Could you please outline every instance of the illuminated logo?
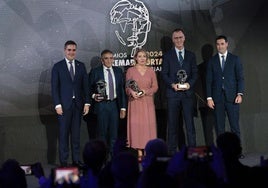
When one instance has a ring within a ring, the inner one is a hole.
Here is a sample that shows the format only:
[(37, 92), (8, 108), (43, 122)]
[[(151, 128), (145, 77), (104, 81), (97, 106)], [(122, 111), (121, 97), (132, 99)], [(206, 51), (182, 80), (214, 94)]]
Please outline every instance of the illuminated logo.
[(132, 1), (126, 0), (122, 0), (118, 2), (112, 7), (112, 8), (110, 12), (110, 17), (111, 23), (119, 26), (117, 30), (115, 30), (115, 33), (118, 39), (122, 45), (133, 48), (132, 49), (131, 53), (131, 57), (133, 57), (137, 49), (142, 47), (146, 42), (147, 40), (147, 36), (151, 29), (151, 22), (149, 19), (149, 13), (146, 7), (143, 2), (136, 0), (130, 0)]

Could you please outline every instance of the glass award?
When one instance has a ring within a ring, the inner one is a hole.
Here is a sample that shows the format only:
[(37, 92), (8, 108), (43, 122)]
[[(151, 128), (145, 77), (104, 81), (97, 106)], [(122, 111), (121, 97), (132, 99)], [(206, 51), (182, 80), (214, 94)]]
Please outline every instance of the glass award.
[(96, 82), (96, 94), (97, 92), (98, 96), (96, 96), (98, 100), (106, 100), (108, 96), (107, 97), (106, 88), (107, 82), (106, 84), (105, 80), (100, 80)]
[(187, 74), (185, 70), (181, 69), (182, 70), (178, 70), (177, 75), (178, 85), (178, 89), (187, 89), (187, 85), (185, 83), (187, 78)]
[(134, 91), (138, 93), (139, 96), (143, 95), (144, 92), (140, 89), (136, 81), (132, 79), (128, 80), (126, 82), (126, 87), (130, 88)]

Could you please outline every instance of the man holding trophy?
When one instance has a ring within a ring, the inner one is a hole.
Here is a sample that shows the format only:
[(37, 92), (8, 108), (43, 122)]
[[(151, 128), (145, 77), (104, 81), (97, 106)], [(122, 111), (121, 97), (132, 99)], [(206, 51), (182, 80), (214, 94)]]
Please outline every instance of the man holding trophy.
[(109, 148), (112, 155), (112, 153), (114, 144), (117, 138), (119, 122), (119, 118), (123, 119), (126, 115), (126, 101), (124, 87), (124, 77), (122, 69), (118, 67), (113, 67), (114, 58), (113, 53), (109, 50), (102, 50), (101, 57), (102, 65), (91, 70), (89, 74), (89, 81), (90, 95), (93, 99), (93, 111), (97, 116), (97, 138), (104, 140)]
[(194, 124), (194, 85), (198, 77), (198, 71), (196, 63), (196, 58), (194, 53), (189, 51), (184, 48), (185, 36), (183, 30), (179, 28), (174, 30), (172, 34), (172, 39), (174, 46), (171, 50), (164, 54), (163, 59), (162, 75), (163, 79), (167, 86), (166, 93), (167, 98), (168, 118), (168, 132), (167, 139), (169, 154), (172, 155), (177, 151), (178, 143), (178, 126), (183, 126), (179, 120), (179, 112), (181, 108), (182, 110), (186, 128), (187, 142), (189, 146), (196, 146), (196, 136)]

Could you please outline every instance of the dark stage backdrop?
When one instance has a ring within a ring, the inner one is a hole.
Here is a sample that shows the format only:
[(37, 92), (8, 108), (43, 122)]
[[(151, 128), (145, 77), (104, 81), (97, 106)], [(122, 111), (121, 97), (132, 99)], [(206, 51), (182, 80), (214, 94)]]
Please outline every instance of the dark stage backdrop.
[[(241, 116), (240, 120), (243, 146), (246, 152), (268, 152), (268, 127), (266, 123), (268, 119), (267, 81), (268, 59), (267, 53), (268, 29), (268, 8), (266, 0), (170, 0), (166, 1), (160, 0), (89, 0), (0, 0), (0, 130), (0, 161), (9, 158), (17, 158), (23, 161), (36, 160), (52, 162), (56, 160), (57, 123), (50, 93), (51, 68), (55, 63), (63, 58), (63, 45), (66, 40), (75, 40), (78, 45), (78, 59), (85, 63), (89, 72), (91, 68), (99, 64), (99, 55), (102, 50), (107, 48), (112, 50), (115, 54), (115, 65), (124, 68), (131, 66), (133, 54), (137, 48), (142, 47), (146, 48), (151, 58), (150, 63), (154, 68), (158, 75), (161, 70), (162, 60), (162, 54), (171, 47), (171, 33), (174, 28), (181, 27), (186, 31), (186, 47), (196, 53), (199, 64), (203, 61), (201, 51), (202, 47), (207, 44), (214, 45), (215, 36), (221, 34), (227, 35), (229, 39), (229, 50), (241, 57), (243, 62), (246, 82), (246, 90), (241, 107)], [(165, 105), (164, 87), (159, 76), (160, 89), (156, 96), (156, 108), (160, 114), (165, 112)], [(199, 118), (195, 118), (197, 129), (202, 132)], [(87, 135), (82, 131), (83, 144), (87, 139)], [(203, 144), (203, 138), (199, 139), (199, 144)], [(202, 133), (197, 134), (202, 137)]]

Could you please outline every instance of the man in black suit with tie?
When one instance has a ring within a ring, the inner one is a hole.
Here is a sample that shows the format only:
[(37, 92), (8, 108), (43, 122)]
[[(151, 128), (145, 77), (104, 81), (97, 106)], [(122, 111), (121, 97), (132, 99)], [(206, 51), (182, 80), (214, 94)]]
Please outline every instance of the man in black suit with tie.
[(75, 42), (70, 40), (66, 42), (64, 46), (64, 50), (65, 58), (53, 66), (52, 71), (51, 85), (52, 89), (52, 95), (55, 107), (56, 112), (58, 116), (59, 126), (59, 159), (62, 166), (67, 166), (68, 159), (69, 153), (69, 136), (71, 136), (71, 140), (72, 156), (73, 165), (81, 166), (82, 164), (80, 161), (80, 129), (82, 114), (85, 115), (89, 112), (90, 100), (88, 92), (88, 81), (87, 72), (84, 63), (80, 62), (75, 59), (76, 55), (77, 45)]
[[(196, 136), (194, 124), (194, 85), (197, 79), (198, 75), (198, 71), (196, 63), (196, 59), (195, 54), (189, 51), (184, 48), (185, 36), (183, 30), (179, 28), (174, 30), (172, 34), (172, 40), (175, 46), (170, 50), (164, 54), (163, 59), (163, 64), (162, 75), (163, 79), (166, 84), (166, 90), (168, 114), (168, 137), (167, 142), (168, 144), (169, 154), (172, 155), (176, 152), (178, 145), (178, 126), (183, 126), (179, 120), (179, 114), (181, 107), (183, 112), (183, 117), (185, 121), (187, 140), (189, 146), (196, 146)], [(183, 80), (184, 84), (179, 84), (178, 78)]]
[[(112, 51), (108, 50), (103, 50), (101, 53), (101, 57), (102, 65), (91, 70), (89, 74), (89, 91), (90, 97), (94, 99), (93, 102), (93, 111), (97, 116), (97, 138), (104, 140), (109, 148), (111, 155), (113, 152), (113, 147), (118, 135), (119, 118), (123, 119), (126, 115), (126, 99), (124, 85), (124, 76), (123, 72), (121, 68), (112, 66), (114, 61), (114, 57)], [(107, 96), (100, 96), (105, 95)]]
[(207, 88), (207, 103), (210, 108), (214, 110), (214, 112), (216, 123), (216, 132), (217, 136), (225, 132), (225, 113), (227, 113), (231, 131), (238, 135), (240, 138), (239, 115), (239, 105), (242, 101), (242, 98), (244, 90), (244, 80), (243, 69), (241, 61), (239, 57), (227, 51), (228, 45), (228, 41), (226, 36), (222, 35), (216, 38), (216, 45), (218, 53), (212, 57), (208, 63), (207, 68), (206, 82)]

